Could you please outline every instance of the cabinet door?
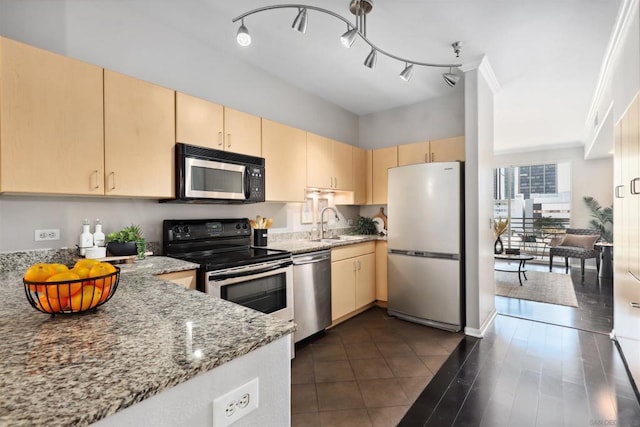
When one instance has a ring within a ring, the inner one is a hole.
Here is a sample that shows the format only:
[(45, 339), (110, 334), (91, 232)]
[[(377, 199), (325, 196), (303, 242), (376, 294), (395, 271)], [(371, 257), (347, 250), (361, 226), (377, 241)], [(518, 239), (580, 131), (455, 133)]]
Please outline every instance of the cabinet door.
[(354, 187), (353, 184), (353, 161), (352, 146), (338, 141), (333, 141), (333, 154), (332, 158), (333, 174), (333, 188), (341, 190), (352, 191)]
[(306, 132), (298, 129), (264, 119), (262, 119), (262, 155), (265, 159), (266, 201), (295, 202), (302, 202), (306, 200), (305, 188), (306, 178)]
[(410, 165), (413, 164), (425, 163), (429, 162), (429, 141), (398, 145), (398, 166)]
[(161, 279), (173, 282), (186, 288), (196, 290), (196, 270), (187, 270), (185, 271), (174, 272), (162, 274), (155, 276)]
[[(629, 240), (628, 245), (629, 250), (628, 271), (637, 281), (640, 281), (640, 116), (640, 96), (637, 96), (634, 101), (627, 114), (629, 115), (628, 132), (626, 157), (629, 191), (628, 207), (626, 212), (629, 217), (624, 219), (628, 225), (627, 231)], [(638, 309), (638, 315), (640, 315), (640, 309)], [(636, 284), (640, 287), (640, 282)]]
[(354, 202), (355, 205), (362, 205), (366, 204), (366, 193), (367, 195), (366, 186), (367, 182), (366, 173), (366, 150), (356, 147), (352, 147), (353, 169), (353, 180)]
[(388, 172), (388, 168), (398, 166), (398, 155), (397, 146), (383, 148), (373, 150), (372, 166), (373, 178), (372, 180), (373, 204), (387, 204)]
[(104, 76), (105, 133), (105, 186), (107, 195), (169, 198), (174, 196), (175, 96), (172, 90), (105, 69)]
[(366, 204), (369, 205), (373, 204), (373, 150), (367, 150), (365, 160), (365, 172), (366, 194)]
[(381, 301), (387, 301), (388, 299), (387, 267), (388, 249), (388, 243), (385, 241), (376, 241), (376, 258), (375, 262), (376, 270), (375, 284), (376, 282), (376, 300)]
[(366, 255), (356, 258), (356, 271), (355, 308), (357, 309), (375, 301), (376, 297), (376, 256), (374, 252)]
[(104, 194), (103, 112), (102, 93), (103, 72), (101, 68), (4, 38), (0, 38), (0, 116), (2, 120), (0, 127), (1, 191), (10, 192), (90, 195)]
[(253, 115), (226, 107), (224, 107), (224, 150), (258, 157), (262, 156), (261, 143), (261, 117)]
[(333, 188), (333, 167), (332, 163), (333, 151), (333, 140), (311, 133), (307, 133), (307, 173), (306, 177), (307, 187), (320, 188)]
[(355, 287), (356, 265), (354, 257), (353, 258), (332, 262), (331, 266), (332, 314), (332, 321), (352, 312), (356, 306), (356, 296)]
[(455, 137), (453, 138), (449, 138), (430, 141), (430, 162), (436, 162), (465, 161), (465, 144), (464, 137)]
[(223, 150), (224, 110), (223, 106), (198, 98), (178, 92), (176, 94), (176, 142), (180, 142), (200, 146)]

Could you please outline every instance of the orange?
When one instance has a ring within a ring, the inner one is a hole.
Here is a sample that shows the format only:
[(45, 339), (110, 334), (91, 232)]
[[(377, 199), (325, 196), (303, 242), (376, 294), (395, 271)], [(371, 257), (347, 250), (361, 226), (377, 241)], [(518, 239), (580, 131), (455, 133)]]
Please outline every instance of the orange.
[[(43, 263), (37, 263), (28, 268), (24, 276), (24, 280), (31, 282), (44, 282), (50, 277), (56, 273), (55, 269), (49, 264)], [(36, 291), (36, 286), (30, 285), (29, 288), (32, 291)], [(38, 292), (42, 292), (44, 291), (43, 287), (39, 286), (37, 288)]]
[[(111, 288), (111, 283), (106, 283), (108, 284), (103, 284), (103, 286), (101, 290), (102, 291), (102, 295), (100, 299), (100, 302), (102, 302), (106, 301), (109, 297), (110, 292)], [(98, 284), (96, 282), (96, 286), (99, 288)]]
[(98, 288), (92, 285), (87, 285), (82, 288), (82, 292), (79, 292), (72, 296), (70, 302), (70, 306), (73, 311), (82, 311), (87, 310), (96, 306), (100, 301), (102, 293), (101, 289)]
[(63, 282), (76, 281), (78, 282), (66, 283), (62, 283), (57, 286), (48, 285), (47, 287), (48, 295), (62, 298), (71, 296), (79, 292), (82, 288), (82, 282), (79, 281), (80, 279), (79, 275), (71, 271), (61, 272), (48, 278), (46, 282)]
[(82, 279), (89, 277), (90, 268), (82, 266), (74, 266), (70, 271), (75, 273)]
[(67, 271), (69, 271), (69, 269), (66, 265), (58, 263), (52, 263), (54, 264), (49, 264), (56, 272), (57, 273), (61, 273)]
[(49, 296), (42, 294), (39, 298), (36, 304), (41, 310), (50, 313), (57, 313), (63, 311), (69, 305), (69, 300), (66, 298), (59, 299), (55, 297)]
[(74, 268), (80, 267), (84, 267), (90, 269), (94, 266), (94, 265), (99, 263), (100, 262), (94, 259), (85, 258), (77, 261), (74, 266)]
[[(98, 277), (108, 275), (116, 272), (116, 268), (112, 264), (104, 262), (100, 262), (92, 267), (89, 274), (89, 277)], [(111, 277), (101, 278), (95, 280), (95, 286), (101, 289), (101, 290), (105, 287), (110, 287), (112, 283), (115, 279), (112, 275)]]

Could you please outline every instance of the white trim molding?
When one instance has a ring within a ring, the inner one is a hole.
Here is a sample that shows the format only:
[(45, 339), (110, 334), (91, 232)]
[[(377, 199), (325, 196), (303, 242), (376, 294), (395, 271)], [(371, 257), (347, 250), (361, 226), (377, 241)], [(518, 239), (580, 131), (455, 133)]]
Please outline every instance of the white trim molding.
[[(585, 138), (596, 137), (597, 133), (592, 133), (595, 116), (602, 101), (602, 98), (606, 92), (611, 73), (613, 72), (613, 65), (616, 57), (629, 30), (637, 9), (638, 4), (638, 0), (622, 0), (614, 28), (607, 48), (594, 93), (585, 124)], [(589, 145), (594, 141), (585, 141), (585, 145)]]
[(472, 336), (478, 338), (484, 338), (486, 332), (489, 328), (494, 322), (497, 316), (497, 312), (495, 308), (494, 308), (486, 319), (482, 326), (478, 329), (474, 328), (466, 327), (464, 329), (465, 336), (466, 335)]
[(478, 58), (467, 63), (458, 68), (465, 73), (472, 70), (478, 69), (485, 79), (490, 88), (494, 94), (501, 92), (501, 87), (486, 55), (481, 56), (483, 57)]

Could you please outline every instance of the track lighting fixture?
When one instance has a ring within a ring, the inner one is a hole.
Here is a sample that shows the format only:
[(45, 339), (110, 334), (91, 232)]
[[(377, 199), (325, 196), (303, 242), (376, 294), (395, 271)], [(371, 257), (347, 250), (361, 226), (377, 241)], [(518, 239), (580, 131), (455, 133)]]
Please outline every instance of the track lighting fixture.
[(399, 75), (401, 79), (408, 82), (410, 80), (413, 73), (413, 64), (409, 64), (405, 63), (405, 67), (401, 73)]
[(459, 80), (461, 78), (456, 74), (452, 73), (450, 68), (448, 73), (443, 73), (442, 75), (445, 82), (445, 83), (451, 87), (454, 87)]
[(302, 33), (306, 33), (307, 23), (307, 9), (305, 8), (301, 8), (300, 7), (299, 12), (294, 21), (292, 25), (292, 28)]
[(370, 52), (367, 56), (364, 62), (364, 64), (367, 68), (372, 69), (376, 66), (377, 56), (375, 48), (372, 48)]
[[(251, 42), (251, 37), (244, 23), (244, 18), (251, 15), (269, 10), (290, 8), (297, 9), (298, 12), (292, 24), (292, 28), (305, 34), (307, 27), (307, 12), (311, 10), (325, 14), (344, 22), (347, 26), (347, 31), (341, 35), (340, 40), (343, 46), (348, 48), (352, 46), (358, 36), (370, 46), (371, 50), (364, 61), (364, 65), (371, 69), (375, 68), (378, 53), (390, 58), (404, 63), (405, 67), (399, 75), (405, 82), (410, 80), (415, 66), (450, 68), (449, 72), (442, 75), (446, 83), (453, 88), (460, 77), (450, 71), (455, 67), (461, 67), (461, 63), (442, 64), (410, 60), (403, 58), (381, 49), (367, 38), (366, 18), (373, 8), (373, 0), (349, 0), (349, 10), (355, 17), (355, 23), (334, 12), (317, 6), (298, 4), (281, 4), (265, 6), (248, 11), (234, 18), (232, 22), (242, 21), (237, 33), (237, 42), (242, 46), (248, 46)], [(460, 54), (462, 42), (456, 42), (451, 45), (457, 58)]]
[(245, 47), (250, 45), (251, 43), (251, 37), (246, 26), (244, 25), (244, 21), (242, 18), (241, 25), (237, 31), (237, 35), (236, 38), (239, 45)]

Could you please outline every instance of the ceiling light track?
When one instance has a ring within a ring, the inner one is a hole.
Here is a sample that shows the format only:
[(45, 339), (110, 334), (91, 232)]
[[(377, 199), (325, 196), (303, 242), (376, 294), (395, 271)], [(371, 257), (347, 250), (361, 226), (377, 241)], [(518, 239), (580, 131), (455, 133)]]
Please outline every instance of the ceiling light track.
[[(355, 23), (332, 11), (316, 6), (300, 4), (282, 4), (270, 5), (250, 10), (232, 19), (232, 22), (242, 21), (237, 34), (238, 43), (243, 46), (250, 44), (251, 40), (248, 30), (244, 23), (244, 18), (265, 11), (277, 9), (297, 9), (297, 14), (291, 27), (304, 34), (307, 27), (307, 12), (311, 10), (326, 14), (344, 22), (347, 26), (347, 30), (340, 38), (343, 45), (348, 48), (353, 44), (358, 37), (370, 46), (371, 50), (364, 63), (369, 69), (375, 67), (377, 53), (387, 56), (404, 64), (404, 68), (400, 74), (401, 79), (408, 81), (413, 73), (413, 65), (428, 67), (434, 67), (449, 68), (448, 76), (452, 75), (451, 68), (463, 66), (461, 63), (437, 63), (417, 61), (395, 55), (380, 48), (366, 37), (366, 14), (370, 12), (373, 6), (373, 0), (351, 0), (350, 9), (357, 19)], [(459, 57), (462, 42), (454, 42), (452, 46), (457, 57)], [(450, 81), (445, 79), (450, 86)]]

